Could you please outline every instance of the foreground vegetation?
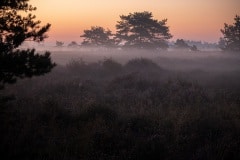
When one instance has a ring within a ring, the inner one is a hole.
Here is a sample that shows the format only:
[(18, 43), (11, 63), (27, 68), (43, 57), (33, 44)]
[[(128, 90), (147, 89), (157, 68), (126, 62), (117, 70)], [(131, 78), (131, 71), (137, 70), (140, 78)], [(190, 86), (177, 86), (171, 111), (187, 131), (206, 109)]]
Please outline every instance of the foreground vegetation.
[(129, 159), (141, 160), (166, 159), (170, 160), (181, 159), (240, 159), (240, 99), (239, 70), (228, 73), (210, 73), (197, 70), (176, 72), (164, 69), (151, 60), (143, 58), (129, 60), (123, 65), (111, 59), (106, 59), (101, 62), (93, 63), (86, 63), (82, 60), (72, 61), (65, 66), (58, 66), (48, 75), (28, 80), (23, 80), (13, 86), (7, 86), (1, 95), (0, 121), (1, 119), (0, 145), (1, 157), (8, 159), (59, 159), (118, 160)]

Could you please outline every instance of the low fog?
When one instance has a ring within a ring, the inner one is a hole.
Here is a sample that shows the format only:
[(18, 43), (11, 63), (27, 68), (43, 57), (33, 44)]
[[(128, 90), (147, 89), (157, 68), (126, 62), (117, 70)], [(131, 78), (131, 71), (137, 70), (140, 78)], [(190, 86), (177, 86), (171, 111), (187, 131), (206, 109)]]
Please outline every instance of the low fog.
[(230, 53), (221, 51), (217, 49), (213, 49), (196, 51), (183, 50), (179, 49), (159, 50), (130, 49), (125, 49), (117, 48), (119, 49), (105, 48), (81, 48), (61, 47), (63, 48), (55, 47), (37, 47), (37, 49), (40, 53), (46, 51), (50, 51), (51, 53), (52, 60), (60, 66), (64, 66), (68, 63), (73, 60), (82, 60), (88, 63), (98, 62), (110, 58), (119, 63), (123, 65), (132, 59), (139, 58), (146, 58), (151, 60), (160, 66), (168, 70), (183, 71), (199, 70), (208, 72), (213, 71), (223, 72), (234, 71), (240, 70), (240, 56), (236, 53)]
[[(164, 83), (170, 80), (182, 79), (182, 80), (190, 82), (196, 82), (204, 87), (215, 86), (220, 89), (223, 86), (230, 88), (234, 86), (238, 88), (239, 87), (240, 73), (240, 57), (238, 53), (224, 52), (216, 48), (214, 49), (204, 49), (196, 51), (192, 51), (185, 49), (179, 49), (171, 48), (167, 50), (128, 49), (114, 48), (107, 48), (101, 47), (97, 48), (79, 47), (55, 47), (35, 46), (36, 50), (40, 53), (47, 51), (51, 52), (52, 61), (58, 65), (52, 71), (44, 76), (33, 78), (35, 80), (39, 79), (43, 81), (49, 81), (51, 84), (58, 81), (67, 81), (77, 83), (81, 83), (82, 81), (89, 80), (97, 81), (100, 79), (109, 80), (129, 74), (140, 73), (145, 78), (152, 78), (152, 80), (160, 80)], [(99, 68), (106, 68), (103, 63), (107, 61), (111, 63), (107, 68), (113, 71), (107, 71), (103, 69), (100, 74)], [(136, 65), (133, 70), (132, 70), (127, 67), (133, 60)], [(158, 69), (149, 67), (150, 63), (152, 63), (158, 67)], [(121, 69), (114, 70), (115, 65), (119, 65)], [(51, 83), (52, 79), (56, 79), (57, 80)], [(136, 63), (144, 63), (138, 66)], [(30, 80), (22, 80), (26, 82)], [(106, 71), (106, 74), (101, 73)]]

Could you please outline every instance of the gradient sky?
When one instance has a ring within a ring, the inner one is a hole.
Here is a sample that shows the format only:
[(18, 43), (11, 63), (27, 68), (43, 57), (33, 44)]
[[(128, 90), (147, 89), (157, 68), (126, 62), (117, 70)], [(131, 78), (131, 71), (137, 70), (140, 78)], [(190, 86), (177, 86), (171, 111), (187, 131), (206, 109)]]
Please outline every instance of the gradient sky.
[(31, 4), (37, 7), (37, 11), (34, 12), (38, 19), (42, 21), (42, 24), (48, 23), (52, 24), (51, 30), (48, 32), (49, 37), (46, 41), (48, 42), (63, 41), (67, 43), (74, 41), (81, 42), (80, 36), (83, 32), (84, 29), (90, 29), (91, 26), (101, 26), (105, 28), (108, 28), (115, 33), (115, 28), (116, 22), (120, 20), (119, 15), (127, 15), (134, 12), (149, 11), (153, 13), (154, 19), (162, 20), (162, 19), (167, 18), (168, 20), (167, 24), (170, 28), (170, 32), (173, 36), (173, 40), (179, 39), (179, 38), (191, 40), (198, 40), (212, 42), (217, 42), (221, 34), (220, 29), (224, 27), (224, 23), (233, 24), (233, 19), (236, 14), (240, 15), (240, 0), (30, 0), (30, 4)]

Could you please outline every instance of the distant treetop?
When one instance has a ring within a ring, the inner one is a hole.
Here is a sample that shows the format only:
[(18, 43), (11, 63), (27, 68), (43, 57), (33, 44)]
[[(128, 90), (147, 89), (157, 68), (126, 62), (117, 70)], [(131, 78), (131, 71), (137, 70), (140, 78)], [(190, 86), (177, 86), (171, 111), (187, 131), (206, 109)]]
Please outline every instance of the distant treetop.
[(189, 48), (189, 45), (182, 39), (177, 39), (175, 43), (175, 46), (180, 49), (184, 49)]
[(78, 42), (73, 41), (69, 43), (68, 46), (69, 47), (77, 47), (80, 46), (76, 43)]
[(104, 47), (110, 47), (114, 45), (114, 40), (111, 38), (113, 35), (109, 29), (106, 30), (102, 27), (96, 26), (92, 26), (91, 29), (87, 30), (84, 30), (84, 34), (79, 37), (83, 37), (84, 39), (82, 43), (83, 46), (87, 46)]
[(56, 46), (58, 47), (62, 47), (64, 44), (64, 42), (60, 41), (56, 41)]

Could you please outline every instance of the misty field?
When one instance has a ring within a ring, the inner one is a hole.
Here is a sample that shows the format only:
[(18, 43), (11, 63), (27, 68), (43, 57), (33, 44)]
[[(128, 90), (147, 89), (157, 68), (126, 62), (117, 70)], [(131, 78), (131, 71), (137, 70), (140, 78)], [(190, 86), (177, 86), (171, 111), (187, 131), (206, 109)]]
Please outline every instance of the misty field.
[(153, 160), (157, 159), (176, 160), (194, 159), (201, 160), (223, 159), (240, 160), (240, 56), (236, 54), (213, 51), (196, 52), (182, 51), (161, 51), (106, 49), (91, 49), (81, 50), (73, 49), (71, 50), (52, 50), (52, 59), (58, 64), (52, 72), (43, 76), (20, 80), (15, 84), (6, 86), (4, 90), (0, 91), (1, 103), (0, 118), (1, 122), (0, 143), (1, 156), (8, 160), (13, 159), (42, 159), (64, 159), (73, 160), (77, 159), (88, 160)]

